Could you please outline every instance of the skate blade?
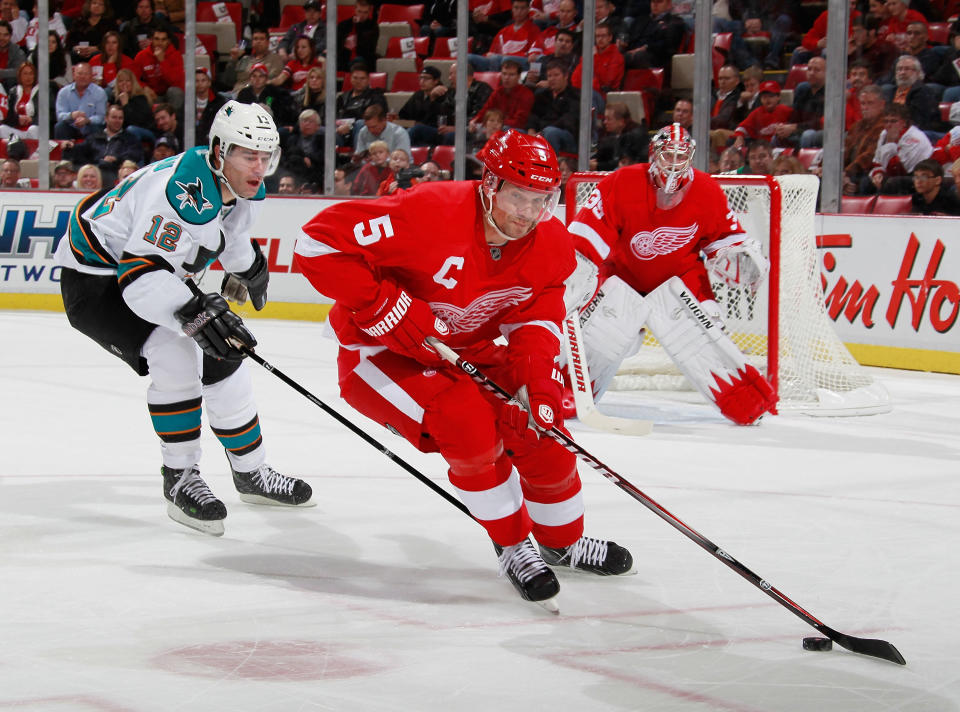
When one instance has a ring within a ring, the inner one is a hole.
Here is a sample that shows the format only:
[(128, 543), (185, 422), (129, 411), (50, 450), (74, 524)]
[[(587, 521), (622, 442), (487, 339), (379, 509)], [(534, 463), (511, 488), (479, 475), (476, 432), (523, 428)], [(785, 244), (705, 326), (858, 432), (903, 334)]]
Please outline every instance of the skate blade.
[(295, 507), (304, 508), (316, 506), (316, 502), (312, 498), (300, 504), (293, 504), (279, 501), (262, 496), (262, 495), (238, 493), (240, 500), (246, 503), (258, 505), (289, 507)]
[(548, 612), (554, 615), (559, 615), (560, 609), (555, 596), (548, 599), (533, 602)]
[(167, 507), (167, 513), (169, 518), (187, 527), (208, 535), (218, 537), (223, 535), (225, 530), (223, 520), (200, 520), (190, 517), (176, 506), (172, 503), (168, 502)]

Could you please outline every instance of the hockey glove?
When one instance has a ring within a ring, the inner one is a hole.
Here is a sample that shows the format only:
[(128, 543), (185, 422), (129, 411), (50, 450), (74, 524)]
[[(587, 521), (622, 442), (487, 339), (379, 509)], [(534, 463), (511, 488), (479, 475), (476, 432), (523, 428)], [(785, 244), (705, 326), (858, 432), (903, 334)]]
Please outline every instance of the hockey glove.
[(385, 281), (381, 285), (378, 297), (372, 306), (355, 313), (354, 320), (360, 329), (377, 340), (392, 351), (414, 359), (425, 365), (437, 366), (446, 363), (426, 342), (427, 337), (442, 339), (449, 334), (449, 328), (441, 319), (435, 316), (425, 301), (415, 298), (393, 283)]
[(712, 252), (707, 249), (707, 266), (709, 271), (723, 279), (726, 284), (731, 287), (746, 287), (755, 293), (766, 276), (768, 269), (768, 260), (763, 255), (759, 242), (753, 238), (745, 238), (741, 242), (725, 245)]
[(251, 240), (255, 255), (252, 265), (246, 271), (239, 273), (226, 273), (221, 286), (221, 293), (227, 299), (241, 305), (247, 301), (248, 293), (255, 309), (259, 311), (263, 309), (267, 300), (267, 287), (269, 279), (269, 272), (267, 262), (257, 241)]
[(183, 332), (195, 340), (205, 354), (219, 360), (238, 361), (244, 359), (244, 354), (229, 342), (233, 339), (252, 349), (257, 343), (252, 334), (247, 330), (239, 316), (231, 312), (227, 303), (221, 295), (216, 293), (196, 295), (174, 313), (176, 317), (181, 323)]
[(525, 386), (521, 387), (515, 398), (504, 405), (501, 411), (501, 422), (522, 438), (527, 430), (534, 427), (543, 430), (549, 430), (555, 425), (562, 424), (562, 409), (563, 381), (562, 374), (556, 366), (551, 364), (548, 370), (541, 371), (540, 375), (531, 376)]

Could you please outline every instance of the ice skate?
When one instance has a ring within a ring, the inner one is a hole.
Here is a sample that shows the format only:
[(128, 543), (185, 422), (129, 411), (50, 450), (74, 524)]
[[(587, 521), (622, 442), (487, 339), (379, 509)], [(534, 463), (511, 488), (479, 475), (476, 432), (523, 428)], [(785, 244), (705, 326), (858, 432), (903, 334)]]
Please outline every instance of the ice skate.
[(493, 543), (499, 558), (499, 575), (506, 573), (516, 589), (525, 600), (537, 603), (553, 614), (560, 613), (555, 598), (559, 590), (559, 583), (553, 573), (545, 564), (528, 538), (516, 545), (505, 547)]
[(619, 575), (629, 572), (632, 567), (633, 560), (629, 551), (613, 542), (583, 536), (569, 547), (553, 548), (540, 545), (540, 552), (544, 561), (551, 566), (568, 566), (573, 569), (601, 575)]
[(277, 472), (270, 465), (263, 464), (251, 472), (241, 472), (233, 471), (234, 484), (242, 501), (253, 504), (308, 507), (316, 505), (312, 500), (312, 488), (302, 480), (285, 476)]
[(162, 466), (161, 471), (164, 483), (164, 496), (168, 500), (167, 509), (168, 516), (175, 521), (203, 533), (215, 536), (222, 536), (224, 532), (223, 521), (227, 515), (225, 505), (213, 494), (195, 466), (182, 469), (176, 469)]

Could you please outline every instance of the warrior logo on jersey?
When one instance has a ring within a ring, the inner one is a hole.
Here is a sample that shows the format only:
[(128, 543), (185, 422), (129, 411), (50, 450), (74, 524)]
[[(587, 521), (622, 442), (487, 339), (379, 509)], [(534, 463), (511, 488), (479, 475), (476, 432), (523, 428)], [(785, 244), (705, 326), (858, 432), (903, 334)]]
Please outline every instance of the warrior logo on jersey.
[(633, 254), (640, 260), (651, 260), (663, 255), (669, 254), (679, 249), (693, 240), (699, 229), (698, 222), (688, 226), (666, 226), (657, 228), (652, 231), (640, 231), (630, 239), (630, 247)]
[(489, 321), (496, 314), (505, 309), (522, 303), (531, 298), (533, 291), (528, 287), (511, 287), (505, 289), (489, 292), (478, 297), (464, 308), (449, 303), (431, 302), (430, 306), (435, 315), (444, 321), (449, 327), (452, 334), (475, 331)]
[(177, 195), (176, 199), (180, 200), (180, 211), (189, 204), (199, 214), (203, 213), (207, 208), (213, 209), (212, 203), (205, 198), (199, 176), (195, 183), (185, 183), (178, 180), (174, 182), (183, 192)]

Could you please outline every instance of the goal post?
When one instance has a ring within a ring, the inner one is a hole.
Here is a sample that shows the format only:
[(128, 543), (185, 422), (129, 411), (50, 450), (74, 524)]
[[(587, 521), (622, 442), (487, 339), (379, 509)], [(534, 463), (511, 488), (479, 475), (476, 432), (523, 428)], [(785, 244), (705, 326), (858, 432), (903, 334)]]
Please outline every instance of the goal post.
[[(839, 338), (827, 314), (816, 248), (815, 211), (820, 180), (812, 175), (759, 176), (737, 175), (713, 175), (723, 189), (728, 203), (748, 235), (758, 239), (771, 263), (768, 278), (755, 294), (747, 288), (729, 287), (719, 276), (711, 274), (711, 282), (722, 311), (726, 331), (752, 364), (764, 372), (778, 394), (778, 411), (796, 411), (812, 415), (861, 415), (886, 412), (892, 408), (887, 390), (860, 366)], [(691, 388), (654, 339), (648, 334), (638, 354), (624, 361), (610, 388), (616, 390), (670, 390)], [(568, 225), (606, 173), (574, 173), (567, 182), (565, 216)]]

